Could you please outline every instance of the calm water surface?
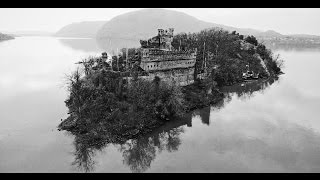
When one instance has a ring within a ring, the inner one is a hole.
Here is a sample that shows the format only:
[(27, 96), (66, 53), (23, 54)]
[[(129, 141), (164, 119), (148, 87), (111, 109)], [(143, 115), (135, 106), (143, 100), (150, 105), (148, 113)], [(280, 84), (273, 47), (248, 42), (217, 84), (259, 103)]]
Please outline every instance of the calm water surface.
[(0, 172), (157, 172), (320, 172), (320, 94), (320, 85), (317, 80), (320, 75), (320, 50), (312, 49), (298, 50), (294, 49), (276, 50), (285, 61), (285, 73), (277, 81), (273, 80), (243, 87), (234, 86), (223, 89), (228, 95), (225, 100), (217, 105), (193, 112), (182, 121), (169, 123), (146, 137), (136, 140), (131, 140), (124, 144), (110, 144), (98, 149), (77, 143), (78, 138), (63, 132), (57, 131), (56, 126), (60, 123), (60, 119), (67, 117), (67, 109), (64, 102), (67, 96), (66, 90), (63, 86), (65, 75), (75, 68), (75, 62), (90, 55), (99, 55), (102, 51), (95, 41), (90, 39), (63, 39), (47, 37), (19, 37), (14, 40), (0, 42)]

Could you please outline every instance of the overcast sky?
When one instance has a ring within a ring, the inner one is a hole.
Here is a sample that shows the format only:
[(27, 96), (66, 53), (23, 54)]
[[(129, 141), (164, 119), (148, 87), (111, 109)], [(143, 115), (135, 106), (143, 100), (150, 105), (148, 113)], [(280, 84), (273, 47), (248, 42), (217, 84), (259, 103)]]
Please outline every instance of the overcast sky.
[[(311, 34), (320, 35), (320, 25), (319, 21), (320, 17), (320, 9), (283, 9), (279, 8), (271, 9), (238, 8), (210, 8), (206, 9), (188, 8), (173, 8), (172, 10), (180, 11), (184, 12), (201, 20), (221, 24), (242, 28), (252, 28), (265, 31), (266, 30), (274, 30), (283, 34)], [(94, 8), (90, 9), (70, 8), (19, 8), (15, 9), (7, 8), (0, 8), (0, 31), (10, 31), (31, 30), (55, 32), (65, 25), (75, 22), (97, 20), (109, 20), (118, 15), (128, 12), (138, 10), (137, 8)], [(167, 10), (171, 8), (163, 8)]]

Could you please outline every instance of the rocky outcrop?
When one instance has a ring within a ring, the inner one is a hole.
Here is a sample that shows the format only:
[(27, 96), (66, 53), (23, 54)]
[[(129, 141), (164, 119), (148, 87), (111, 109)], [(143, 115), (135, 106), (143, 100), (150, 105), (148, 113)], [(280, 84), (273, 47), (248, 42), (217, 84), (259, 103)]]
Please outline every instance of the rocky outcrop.
[(268, 76), (270, 76), (270, 72), (268, 70), (266, 66), (266, 64), (265, 60), (263, 60), (259, 54), (255, 53), (254, 56), (256, 58), (259, 60), (260, 60), (261, 65), (264, 69)]

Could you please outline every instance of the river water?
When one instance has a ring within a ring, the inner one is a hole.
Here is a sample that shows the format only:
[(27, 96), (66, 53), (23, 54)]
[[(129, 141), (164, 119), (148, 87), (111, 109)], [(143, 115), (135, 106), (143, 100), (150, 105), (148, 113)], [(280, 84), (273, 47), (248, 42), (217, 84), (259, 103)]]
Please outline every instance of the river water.
[(223, 89), (227, 96), (224, 101), (214, 106), (198, 110), (190, 114), (182, 121), (169, 123), (147, 136), (137, 140), (131, 140), (124, 144), (110, 144), (98, 149), (77, 143), (77, 138), (63, 131), (57, 131), (57, 126), (62, 118), (67, 118), (67, 109), (64, 104), (67, 94), (64, 84), (66, 75), (76, 67), (74, 63), (90, 55), (99, 55), (102, 51), (95, 41), (90, 39), (62, 39), (50, 37), (17, 37), (15, 40), (0, 42), (0, 172), (320, 172), (320, 93), (320, 86), (317, 79), (320, 75), (320, 49), (292, 49), (288, 48), (276, 50), (285, 62), (284, 75), (280, 76), (278, 80), (271, 80), (243, 86), (234, 86)]

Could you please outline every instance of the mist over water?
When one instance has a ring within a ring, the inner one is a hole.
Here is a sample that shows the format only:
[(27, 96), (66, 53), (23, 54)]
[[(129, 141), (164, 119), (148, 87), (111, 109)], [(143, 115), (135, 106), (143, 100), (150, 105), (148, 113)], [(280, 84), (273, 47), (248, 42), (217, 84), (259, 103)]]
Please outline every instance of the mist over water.
[(271, 80), (241, 87), (236, 85), (222, 89), (227, 95), (224, 101), (214, 106), (195, 111), (189, 114), (182, 120), (169, 123), (150, 134), (136, 140), (131, 140), (123, 144), (105, 144), (94, 147), (82, 143), (81, 137), (76, 137), (64, 132), (57, 131), (57, 124), (68, 115), (64, 102), (68, 94), (63, 86), (65, 74), (69, 73), (76, 68), (75, 63), (90, 55), (99, 55), (104, 51), (110, 52), (118, 47), (112, 47), (92, 39), (81, 39), (42, 37), (17, 37), (15, 40), (0, 42), (0, 172), (320, 172), (320, 124), (318, 107), (320, 107), (320, 86), (317, 79), (320, 75), (320, 49), (277, 48), (275, 53), (279, 53), (285, 62), (284, 75), (280, 76), (278, 80)]

